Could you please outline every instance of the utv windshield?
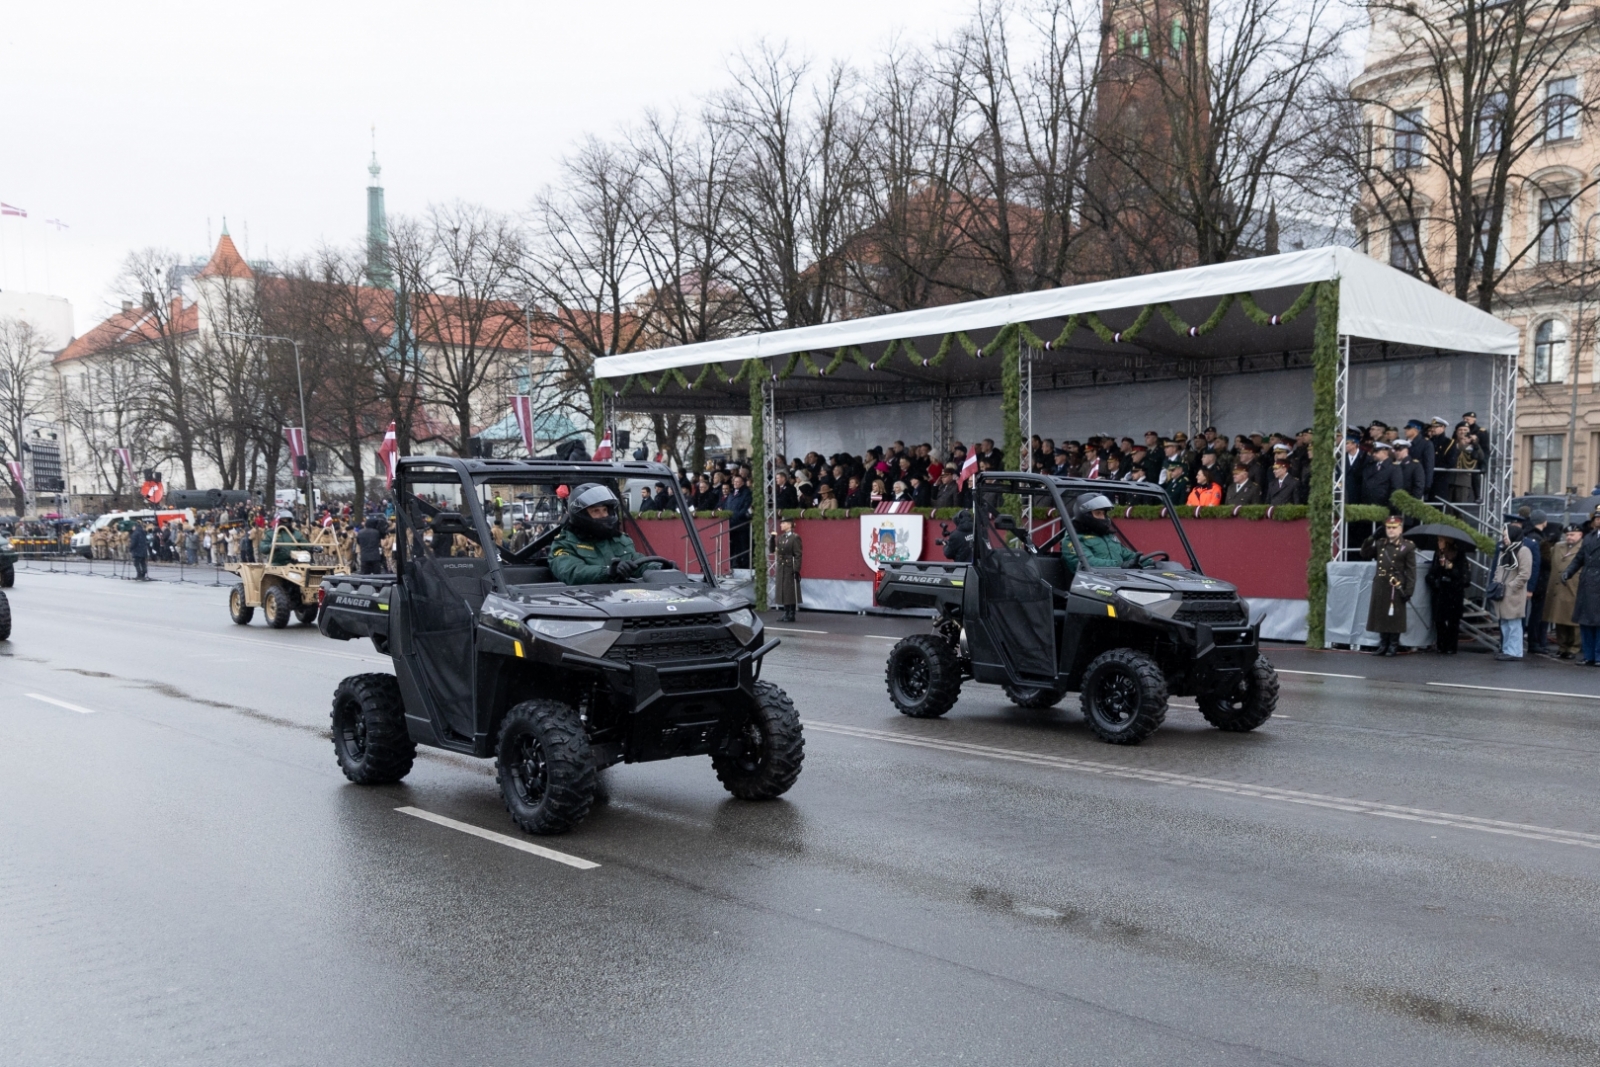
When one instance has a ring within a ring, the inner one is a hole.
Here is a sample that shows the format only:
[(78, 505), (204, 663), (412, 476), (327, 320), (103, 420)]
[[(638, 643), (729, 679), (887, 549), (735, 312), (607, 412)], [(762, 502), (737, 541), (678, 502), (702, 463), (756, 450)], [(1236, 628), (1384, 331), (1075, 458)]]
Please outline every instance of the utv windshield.
[[(1085, 564), (1092, 568), (1162, 568), (1201, 570), (1163, 491), (1120, 488), (1116, 482), (1081, 482), (992, 475), (981, 478), (975, 498), (980, 542), (992, 552), (1022, 550), (1040, 556), (1062, 557), (1072, 571)], [(1090, 509), (1091, 497), (1103, 497), (1106, 506)], [(1131, 508), (1139, 508), (1148, 518), (1130, 515)], [(1103, 509), (1104, 519), (1094, 514)]]

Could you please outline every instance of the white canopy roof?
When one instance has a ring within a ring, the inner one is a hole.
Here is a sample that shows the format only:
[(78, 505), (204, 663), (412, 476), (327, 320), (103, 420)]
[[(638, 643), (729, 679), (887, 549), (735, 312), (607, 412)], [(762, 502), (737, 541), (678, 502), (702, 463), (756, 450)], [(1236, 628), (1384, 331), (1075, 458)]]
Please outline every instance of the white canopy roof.
[(1419, 280), (1345, 247), (1324, 248), (1028, 293), (608, 357), (596, 362), (595, 375), (609, 379), (717, 362), (728, 363), (883, 343), (897, 339), (934, 337), (954, 332), (991, 331), (1009, 323), (1062, 319), (1075, 314), (1110, 311), (1251, 292), (1259, 298), (1268, 291), (1298, 288), (1312, 282), (1340, 279), (1338, 332), (1353, 337), (1453, 352), (1514, 355), (1520, 350), (1518, 329)]

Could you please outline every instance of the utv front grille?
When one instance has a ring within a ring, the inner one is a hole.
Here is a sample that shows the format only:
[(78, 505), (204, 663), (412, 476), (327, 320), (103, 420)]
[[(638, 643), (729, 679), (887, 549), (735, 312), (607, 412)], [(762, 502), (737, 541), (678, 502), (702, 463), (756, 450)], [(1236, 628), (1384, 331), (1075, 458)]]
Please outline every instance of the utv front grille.
[(1174, 616), (1177, 621), (1194, 623), (1243, 625), (1248, 622), (1248, 615), (1243, 603), (1233, 592), (1185, 592), (1183, 596), (1183, 602)]
[(630, 618), (623, 621), (623, 632), (668, 629), (702, 626), (719, 626), (723, 624), (720, 616), (713, 613), (700, 613), (702, 614), (673, 615), (645, 618)]
[(738, 668), (731, 666), (683, 671), (664, 672), (659, 676), (661, 688), (665, 692), (684, 692), (702, 690), (732, 689), (738, 686)]
[(619, 641), (606, 654), (606, 658), (620, 662), (660, 662), (707, 658), (726, 658), (737, 654), (742, 647), (730, 636), (723, 635), (694, 640), (640, 644), (625, 644)]

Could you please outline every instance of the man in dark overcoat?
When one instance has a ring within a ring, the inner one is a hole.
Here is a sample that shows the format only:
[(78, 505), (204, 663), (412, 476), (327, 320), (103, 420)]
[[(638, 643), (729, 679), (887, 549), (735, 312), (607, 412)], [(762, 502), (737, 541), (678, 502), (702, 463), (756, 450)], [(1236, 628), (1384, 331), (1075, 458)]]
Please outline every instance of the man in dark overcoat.
[(1377, 561), (1377, 569), (1373, 579), (1366, 629), (1380, 635), (1380, 643), (1374, 654), (1389, 656), (1397, 655), (1400, 635), (1407, 629), (1406, 604), (1414, 592), (1416, 579), (1416, 551), (1414, 545), (1402, 537), (1403, 521), (1399, 515), (1391, 515), (1386, 521), (1383, 533), (1371, 535), (1361, 546), (1361, 559)]
[[(1563, 580), (1579, 575), (1575, 605), (1572, 615), (1574, 624), (1579, 628), (1582, 663), (1594, 667), (1600, 652), (1600, 529), (1593, 529), (1583, 537), (1579, 551), (1563, 572)], [(1600, 508), (1596, 508), (1596, 518), (1600, 520)], [(1591, 526), (1600, 527), (1600, 522), (1592, 522)]]
[(774, 553), (776, 560), (776, 601), (783, 612), (782, 621), (791, 622), (796, 621), (796, 608), (801, 599), (801, 571), (803, 547), (801, 539), (795, 531), (795, 524), (792, 518), (784, 517), (780, 523), (780, 531), (776, 537), (774, 545)]

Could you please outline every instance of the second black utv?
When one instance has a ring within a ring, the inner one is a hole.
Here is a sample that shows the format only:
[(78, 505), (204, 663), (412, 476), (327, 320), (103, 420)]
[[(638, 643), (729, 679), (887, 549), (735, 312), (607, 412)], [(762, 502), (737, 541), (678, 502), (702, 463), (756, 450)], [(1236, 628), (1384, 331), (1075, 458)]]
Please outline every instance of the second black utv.
[(322, 582), (321, 632), (336, 639), (368, 638), (394, 662), (394, 673), (345, 678), (334, 696), (332, 723), (336, 757), (346, 776), (360, 784), (395, 782), (409, 773), (418, 743), (494, 760), (503, 800), (515, 822), (530, 833), (561, 833), (582, 820), (594, 801), (598, 771), (612, 764), (706, 755), (727, 792), (741, 799), (771, 799), (789, 790), (802, 770), (803, 740), (798, 714), (783, 689), (759, 679), (763, 657), (779, 643), (766, 637), (746, 591), (718, 585), (693, 523), (686, 518), (667, 541), (657, 528), (655, 545), (625, 510), (629, 483), (675, 485), (667, 469), (654, 464), (414, 458), (400, 459), (395, 482), (395, 575), (332, 576)]
[(1158, 486), (984, 471), (975, 481), (970, 563), (909, 562), (886, 565), (879, 573), (875, 600), (887, 608), (936, 608), (933, 633), (907, 637), (892, 648), (885, 671), (889, 695), (902, 714), (923, 718), (942, 716), (955, 704), (964, 680), (1001, 685), (1012, 702), (1031, 709), (1055, 706), (1069, 691), (1079, 691), (1081, 710), (1095, 735), (1110, 743), (1137, 744), (1163, 723), (1170, 695), (1193, 695), (1205, 719), (1223, 731), (1251, 731), (1271, 717), (1279, 695), (1276, 671), (1258, 648), (1258, 632), (1234, 586), (1204, 575), (1176, 516), (1152, 532), (1187, 558), (1177, 563), (1167, 551), (1139, 552), (1115, 520), (1130, 505), (1167, 505), (1167, 496)]

